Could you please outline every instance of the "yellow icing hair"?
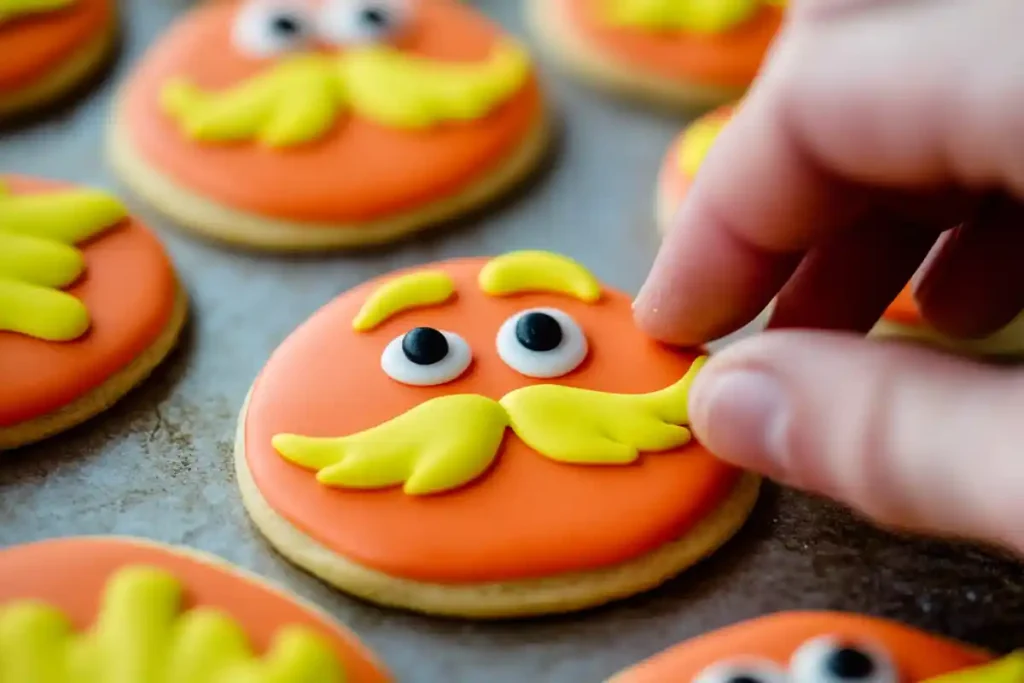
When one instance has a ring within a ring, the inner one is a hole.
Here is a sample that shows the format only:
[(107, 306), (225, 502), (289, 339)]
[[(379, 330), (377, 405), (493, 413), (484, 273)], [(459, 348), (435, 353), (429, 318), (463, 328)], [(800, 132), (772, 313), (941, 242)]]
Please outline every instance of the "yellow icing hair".
[(601, 298), (601, 286), (598, 280), (584, 267), (572, 259), (553, 253), (541, 251), (518, 251), (494, 258), (483, 267), (479, 275), (479, 285), (482, 291), (491, 296), (501, 296), (532, 292), (543, 292), (569, 295), (590, 304)]
[(134, 566), (120, 571), (109, 580), (96, 621), (87, 632), (75, 633), (67, 617), (56, 608), (31, 600), (0, 606), (0, 683), (344, 683), (346, 675), (331, 646), (318, 634), (303, 627), (287, 626), (279, 631), (262, 659), (252, 654), (244, 628), (228, 615), (211, 609), (199, 608), (182, 612), (183, 588), (173, 576), (161, 570)]
[(85, 268), (84, 256), (73, 245), (88, 240), (121, 221), (126, 215), (123, 206), (113, 197), (102, 192), (73, 190), (13, 196), (0, 184), (0, 331), (10, 331), (49, 341), (69, 341), (81, 337), (89, 327), (89, 315), (83, 303), (74, 297), (58, 290), (78, 280)]
[(7, 19), (30, 14), (43, 13), (65, 8), (73, 4), (77, 0), (0, 0), (0, 23)]
[(210, 93), (181, 78), (166, 83), (161, 94), (163, 110), (179, 124), (186, 135), (197, 141), (211, 143), (257, 141), (270, 147), (287, 147), (313, 142), (327, 134), (340, 116), (350, 112), (386, 126), (416, 130), (451, 121), (475, 120), (487, 115), (521, 89), (530, 74), (529, 56), (521, 47), (513, 43), (500, 44), (483, 63), (445, 63), (417, 57), (383, 45), (357, 48), (340, 55), (300, 54), (226, 91)]
[(317, 472), (317, 480), (325, 486), (356, 489), (376, 489), (402, 485), (407, 495), (428, 495), (456, 489), (481, 477), (496, 459), (506, 427), (542, 456), (574, 465), (622, 465), (636, 461), (641, 452), (667, 451), (687, 444), (692, 436), (687, 428), (687, 394), (704, 361), (699, 358), (681, 380), (663, 390), (647, 394), (612, 394), (553, 384), (532, 385), (511, 392), (497, 402), (481, 395), (459, 394), (431, 399), (376, 427), (349, 436), (316, 438), (284, 433), (273, 438), (272, 445), (285, 460)]
[(358, 332), (370, 331), (392, 317), (406, 310), (441, 304), (449, 300), (455, 293), (455, 285), (450, 275), (443, 271), (435, 270), (424, 270), (406, 274), (386, 282), (375, 290), (367, 299), (353, 320), (353, 328)]
[(712, 34), (727, 31), (747, 21), (756, 15), (763, 2), (777, 4), (771, 0), (605, 0), (605, 17), (610, 24), (652, 30), (672, 30)]

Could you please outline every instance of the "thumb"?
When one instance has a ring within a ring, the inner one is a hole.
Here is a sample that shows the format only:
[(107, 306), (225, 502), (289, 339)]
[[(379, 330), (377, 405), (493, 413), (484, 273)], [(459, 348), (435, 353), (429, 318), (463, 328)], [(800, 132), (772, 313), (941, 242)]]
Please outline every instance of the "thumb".
[(779, 331), (739, 342), (712, 358), (696, 380), (690, 398), (691, 422), (699, 438), (717, 456), (790, 485), (837, 499), (884, 523), (903, 528), (990, 541), (1024, 552), (1024, 375), (1020, 371), (984, 366), (903, 344), (873, 342), (841, 334)]

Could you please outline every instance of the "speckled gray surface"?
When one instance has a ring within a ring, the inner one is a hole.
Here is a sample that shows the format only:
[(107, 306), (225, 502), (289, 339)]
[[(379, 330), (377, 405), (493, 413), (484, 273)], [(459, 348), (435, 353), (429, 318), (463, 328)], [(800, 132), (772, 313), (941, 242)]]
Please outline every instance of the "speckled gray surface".
[[(527, 191), (479, 219), (391, 249), (358, 255), (311, 259), (257, 257), (222, 250), (179, 234), (144, 207), (134, 207), (163, 233), (192, 298), (194, 314), (179, 350), (152, 378), (110, 412), (62, 437), (3, 457), (0, 467), (0, 546), (62, 535), (111, 533), (137, 535), (211, 551), (291, 587), (352, 627), (389, 665), (399, 680), (420, 683), (550, 681), (556, 683), (594, 682), (677, 641), (737, 620), (785, 608), (839, 608), (889, 616), (997, 649), (1019, 646), (1024, 627), (1024, 572), (1018, 564), (970, 548), (898, 538), (866, 526), (835, 507), (795, 493), (768, 488), (750, 524), (733, 543), (708, 562), (649, 595), (579, 615), (515, 623), (477, 624), (430, 619), (375, 608), (339, 595), (275, 555), (248, 522), (237, 493), (230, 463), (234, 421), (247, 387), (275, 346), (312, 311), (347, 287), (393, 268), (448, 257), (535, 246), (566, 252), (584, 261), (609, 283), (635, 292), (658, 245), (650, 217), (652, 184), (661, 154), (682, 122), (611, 103), (548, 72), (547, 78), (566, 128), (555, 162)], [(127, 32), (124, 53), (105, 83), (68, 108), (38, 124), (0, 133), (0, 169), (115, 187), (102, 159), (102, 131), (116, 82), (172, 18), (192, 4), (181, 0), (135, 0), (125, 3)], [(477, 3), (515, 32), (522, 30), (517, 1), (495, 0)]]

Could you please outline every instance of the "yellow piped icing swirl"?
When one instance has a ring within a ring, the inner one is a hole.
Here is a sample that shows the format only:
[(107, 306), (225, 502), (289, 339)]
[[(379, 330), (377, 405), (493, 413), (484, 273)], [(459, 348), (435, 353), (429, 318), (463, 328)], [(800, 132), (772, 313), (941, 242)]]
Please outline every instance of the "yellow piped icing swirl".
[(0, 607), (0, 683), (345, 683), (346, 677), (342, 663), (320, 635), (301, 627), (284, 627), (276, 635), (266, 654), (259, 658), (251, 650), (243, 627), (227, 615), (211, 609), (199, 608), (182, 612), (183, 589), (175, 577), (161, 570), (145, 567), (132, 567), (121, 570), (109, 580), (96, 621), (88, 631), (76, 633), (66, 616), (54, 607), (34, 601), (18, 602)]
[(78, 339), (89, 329), (90, 317), (85, 305), (75, 297), (60, 290), (76, 281), (85, 270), (85, 258), (75, 246), (114, 226), (126, 217), (126, 210), (113, 196), (90, 190), (73, 190), (24, 195), (12, 195), (0, 184), (0, 331), (15, 332), (48, 341), (60, 342)]

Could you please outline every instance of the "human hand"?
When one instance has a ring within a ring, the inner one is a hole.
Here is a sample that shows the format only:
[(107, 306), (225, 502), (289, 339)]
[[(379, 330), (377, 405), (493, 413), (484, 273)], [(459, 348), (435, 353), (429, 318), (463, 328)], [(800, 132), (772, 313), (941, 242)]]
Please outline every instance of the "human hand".
[(637, 322), (653, 336), (675, 344), (696, 344), (724, 335), (754, 318), (777, 295), (771, 327), (827, 329), (833, 332), (773, 331), (737, 344), (711, 359), (691, 392), (691, 420), (700, 439), (719, 456), (790, 484), (838, 498), (886, 523), (902, 527), (986, 539), (1024, 551), (1024, 433), (1019, 414), (1024, 405), (1024, 374), (984, 367), (906, 346), (874, 344), (841, 332), (866, 332), (917, 269), (916, 296), (925, 319), (953, 336), (981, 337), (1002, 327), (1024, 308), (1024, 91), (1023, 4), (1016, 0), (797, 0), (764, 73), (704, 163), (636, 305)]

